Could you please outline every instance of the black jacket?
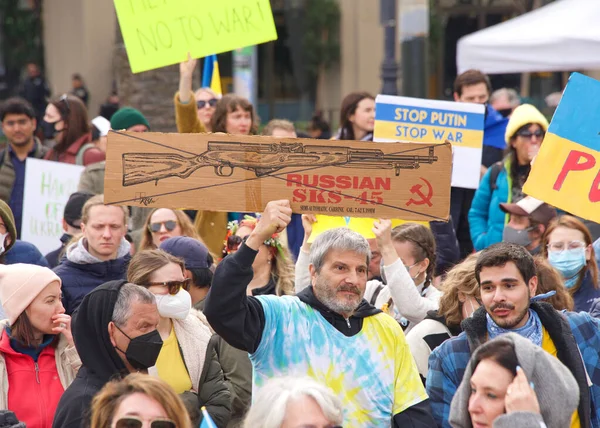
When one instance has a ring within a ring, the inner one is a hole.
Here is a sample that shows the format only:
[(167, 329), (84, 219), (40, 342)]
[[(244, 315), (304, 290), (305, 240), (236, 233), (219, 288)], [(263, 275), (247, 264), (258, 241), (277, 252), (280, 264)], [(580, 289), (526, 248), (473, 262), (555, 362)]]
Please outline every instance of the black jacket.
[(80, 307), (74, 314), (72, 324), (72, 332), (76, 348), (81, 359), (82, 365), (74, 381), (65, 391), (58, 404), (52, 428), (78, 428), (88, 426), (90, 405), (95, 394), (112, 378), (127, 374), (128, 370), (112, 345), (108, 331), (108, 325), (112, 318), (113, 311), (120, 289), (127, 281), (122, 280), (109, 282), (98, 287), (88, 294), (83, 300)]
[(61, 243), (61, 246), (55, 250), (52, 251), (45, 255), (47, 261), (50, 268), (53, 269), (59, 265), (61, 257), (61, 253), (63, 253), (66, 245), (71, 239), (72, 235), (65, 233), (64, 232), (60, 239)]
[(460, 250), (453, 223), (451, 217), (448, 222), (436, 221), (429, 222), (430, 228), (434, 236), (436, 244), (436, 259), (435, 276), (443, 275), (444, 274), (460, 261)]
[[(257, 252), (247, 246), (244, 242), (235, 253), (227, 257), (219, 264), (213, 278), (213, 282), (207, 297), (204, 313), (214, 330), (225, 340), (233, 346), (251, 353), (255, 352), (260, 343), (265, 325), (264, 311), (260, 302), (256, 297), (246, 295), (246, 289), (253, 276), (252, 264), (256, 256)], [(333, 326), (339, 331), (349, 337), (355, 335), (361, 331), (364, 318), (382, 312), (363, 300), (354, 314), (348, 319), (330, 310), (315, 297), (312, 287), (308, 287), (296, 296), (302, 301), (315, 309)], [(429, 402), (425, 400), (393, 416), (394, 427), (436, 427), (435, 422), (432, 417)]]

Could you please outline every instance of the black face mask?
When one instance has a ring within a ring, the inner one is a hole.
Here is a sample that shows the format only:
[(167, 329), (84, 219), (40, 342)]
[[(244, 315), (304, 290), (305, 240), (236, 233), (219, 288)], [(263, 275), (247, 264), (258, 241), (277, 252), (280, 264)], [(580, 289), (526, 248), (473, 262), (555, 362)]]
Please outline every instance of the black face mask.
[(124, 354), (133, 368), (140, 370), (145, 370), (155, 365), (160, 352), (162, 348), (163, 342), (157, 330), (145, 334), (132, 339), (115, 324), (115, 327), (131, 341), (125, 353), (117, 347), (114, 347)]
[(497, 110), (504, 118), (508, 117), (512, 112), (513, 111), (512, 108), (506, 108), (508, 109), (503, 109)]
[(44, 120), (43, 119), (40, 123), (43, 132), (44, 138), (50, 140), (54, 139), (56, 135), (58, 132), (56, 129), (56, 122), (52, 123), (50, 123)]

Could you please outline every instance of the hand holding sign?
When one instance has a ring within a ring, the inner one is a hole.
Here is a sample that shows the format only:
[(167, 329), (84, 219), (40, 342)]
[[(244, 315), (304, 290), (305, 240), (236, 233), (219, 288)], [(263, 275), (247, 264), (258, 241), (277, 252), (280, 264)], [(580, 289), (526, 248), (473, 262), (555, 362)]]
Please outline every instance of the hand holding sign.
[(247, 246), (257, 251), (264, 241), (270, 238), (273, 234), (282, 232), (291, 221), (292, 211), (289, 200), (279, 200), (267, 203), (266, 207), (259, 220), (256, 227), (249, 236), (247, 242)]

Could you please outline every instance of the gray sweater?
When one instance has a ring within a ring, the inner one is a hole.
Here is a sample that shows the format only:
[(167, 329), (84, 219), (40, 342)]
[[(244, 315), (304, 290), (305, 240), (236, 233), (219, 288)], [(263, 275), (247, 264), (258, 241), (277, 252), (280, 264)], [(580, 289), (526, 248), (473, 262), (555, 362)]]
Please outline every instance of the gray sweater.
[(570, 427), (571, 418), (579, 403), (579, 390), (577, 382), (567, 367), (558, 360), (528, 340), (515, 333), (507, 333), (479, 347), (472, 355), (460, 385), (452, 401), (449, 420), (453, 428), (471, 428), (472, 424), (468, 410), (468, 404), (471, 393), (470, 379), (473, 373), (473, 362), (477, 355), (491, 343), (499, 340), (508, 341), (514, 346), (519, 363), (529, 381), (533, 382), (542, 415), (526, 412), (514, 412), (500, 416), (493, 423), (493, 428), (539, 428), (545, 426), (549, 428), (566, 428)]

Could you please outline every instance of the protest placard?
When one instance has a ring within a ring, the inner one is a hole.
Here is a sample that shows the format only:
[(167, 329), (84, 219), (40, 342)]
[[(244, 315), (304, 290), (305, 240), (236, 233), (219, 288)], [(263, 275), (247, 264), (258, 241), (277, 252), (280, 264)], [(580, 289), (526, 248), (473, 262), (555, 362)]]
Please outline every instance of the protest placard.
[(600, 134), (599, 130), (600, 116), (600, 82), (578, 73), (572, 73), (545, 137), (523, 190), (526, 194), (573, 214), (600, 223), (600, 210), (596, 203), (600, 201)]
[(175, 134), (116, 132), (109, 133), (105, 181), (105, 199), (106, 203), (153, 207), (184, 208), (216, 211), (261, 212), (269, 200), (290, 199), (294, 212), (357, 217), (384, 217), (411, 220), (444, 220), (448, 218), (449, 208), (451, 163), (451, 148), (449, 144), (435, 145), (411, 144), (380, 144), (365, 142), (278, 138), (263, 136), (239, 136), (220, 134)]
[(83, 168), (85, 167), (31, 158), (27, 158), (25, 169), (24, 198), (22, 224), (21, 239), (34, 244), (43, 255), (61, 246), (60, 238), (63, 233), (62, 223), (64, 207), (70, 195), (76, 191)]
[(145, 71), (185, 61), (189, 51), (194, 59), (239, 48), (258, 44), (277, 39), (277, 35), (269, 0), (229, 0), (222, 2), (205, 0), (114, 0), (116, 10), (131, 68), (134, 73)]
[(484, 118), (485, 107), (479, 104), (462, 103), (383, 95), (378, 95), (376, 99), (376, 115), (374, 135), (374, 140), (380, 142), (396, 142), (401, 141), (429, 143), (451, 143), (453, 148), (453, 162), (452, 187), (476, 189), (479, 185), (483, 140)]

